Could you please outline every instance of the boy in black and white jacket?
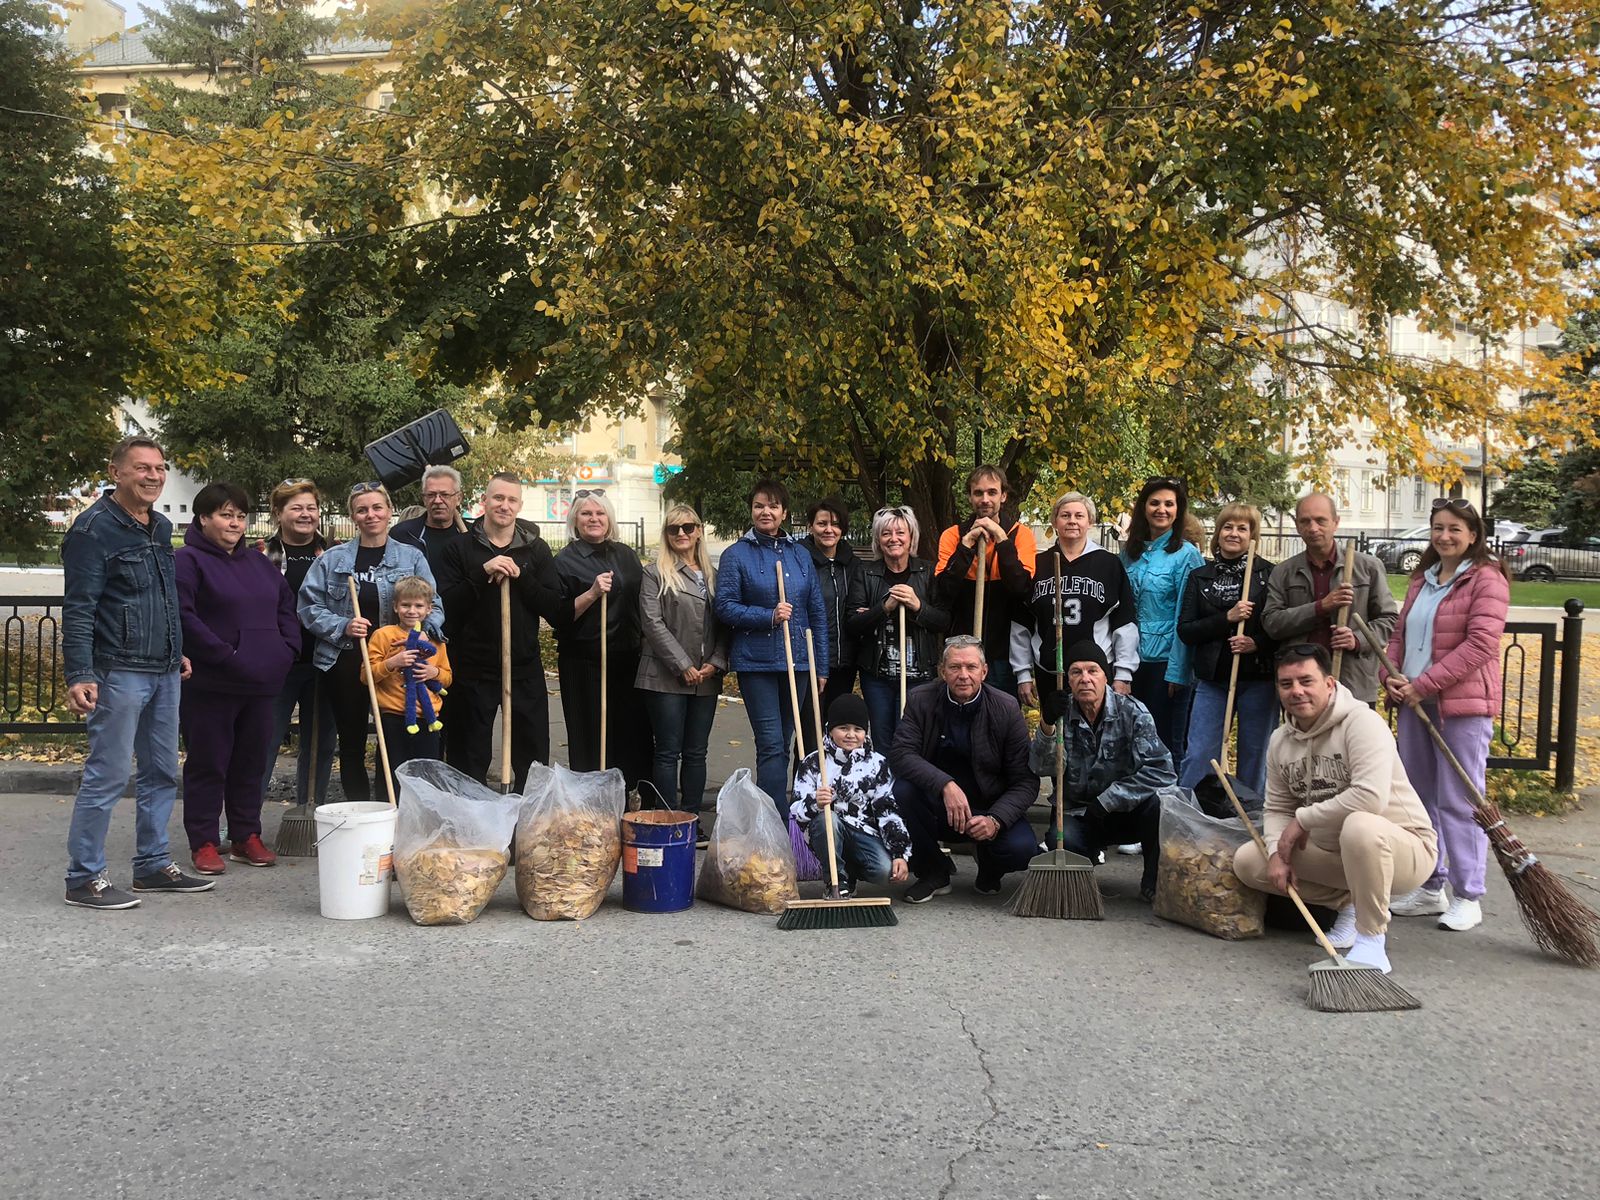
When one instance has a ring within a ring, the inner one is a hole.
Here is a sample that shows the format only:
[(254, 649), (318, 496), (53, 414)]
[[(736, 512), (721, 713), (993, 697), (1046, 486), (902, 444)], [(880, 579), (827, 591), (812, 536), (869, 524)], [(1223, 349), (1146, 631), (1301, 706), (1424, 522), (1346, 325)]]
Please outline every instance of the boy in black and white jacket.
[(868, 714), (865, 702), (852, 692), (835, 699), (827, 711), (827, 731), (821, 752), (828, 754), (828, 786), (822, 786), (818, 751), (807, 756), (796, 773), (791, 812), (819, 859), (826, 858), (826, 830), (821, 820), (813, 820), (824, 808), (832, 811), (836, 860), (841, 896), (848, 895), (857, 880), (885, 883), (907, 880), (910, 834), (896, 807), (892, 791), (892, 777), (886, 758), (874, 750), (867, 734)]

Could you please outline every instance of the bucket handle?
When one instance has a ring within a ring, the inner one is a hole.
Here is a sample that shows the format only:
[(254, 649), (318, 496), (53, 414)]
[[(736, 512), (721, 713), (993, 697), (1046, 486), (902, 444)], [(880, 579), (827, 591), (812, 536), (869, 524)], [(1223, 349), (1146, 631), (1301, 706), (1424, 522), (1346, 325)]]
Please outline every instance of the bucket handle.
[(338, 824), (329, 829), (326, 833), (316, 839), (314, 846), (319, 848), (323, 841), (330, 837), (344, 827), (348, 822), (348, 817), (341, 817)]
[(644, 799), (644, 788), (648, 787), (655, 796), (658, 805), (662, 811), (671, 811), (670, 807), (665, 801), (652, 781), (640, 778), (636, 785), (636, 791), (640, 798), (642, 807)]

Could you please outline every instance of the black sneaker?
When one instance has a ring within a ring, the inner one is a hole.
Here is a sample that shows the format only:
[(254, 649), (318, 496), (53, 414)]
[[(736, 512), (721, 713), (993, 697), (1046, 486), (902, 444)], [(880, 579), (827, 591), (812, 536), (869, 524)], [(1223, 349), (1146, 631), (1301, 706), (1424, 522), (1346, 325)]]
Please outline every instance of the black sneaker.
[(108, 910), (120, 910), (140, 906), (140, 899), (113, 887), (104, 876), (97, 876), (84, 885), (66, 890), (65, 903), (70, 906)]
[(948, 894), (951, 890), (950, 880), (936, 881), (929, 879), (918, 879), (903, 895), (903, 901), (913, 904), (926, 903), (935, 896)]
[(710, 837), (710, 833), (706, 826), (697, 821), (697, 827), (695, 844), (697, 849), (706, 849), (709, 845)]
[(132, 885), (132, 891), (139, 892), (195, 893), (212, 890), (216, 885), (215, 879), (203, 879), (186, 875), (174, 864), (170, 864), (153, 874), (136, 877)]
[(991, 896), (999, 894), (1002, 889), (1002, 882), (1003, 876), (991, 876), (980, 873), (974, 881), (974, 890), (978, 895)]

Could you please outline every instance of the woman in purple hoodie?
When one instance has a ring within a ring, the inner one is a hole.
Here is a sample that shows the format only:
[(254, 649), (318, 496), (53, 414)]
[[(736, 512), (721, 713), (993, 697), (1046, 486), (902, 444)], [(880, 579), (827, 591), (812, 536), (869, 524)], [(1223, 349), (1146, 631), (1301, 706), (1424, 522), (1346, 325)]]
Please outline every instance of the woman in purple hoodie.
[(180, 726), (187, 752), (183, 773), (184, 822), (197, 872), (216, 875), (226, 870), (220, 854), (220, 816), (226, 808), (231, 858), (257, 866), (273, 866), (275, 857), (261, 839), (262, 778), (272, 747), (274, 702), (300, 649), (301, 630), (293, 594), (273, 563), (244, 543), (250, 500), (239, 486), (218, 482), (203, 487), (193, 501), (194, 519), (175, 558), (184, 650), (194, 666), (181, 691)]

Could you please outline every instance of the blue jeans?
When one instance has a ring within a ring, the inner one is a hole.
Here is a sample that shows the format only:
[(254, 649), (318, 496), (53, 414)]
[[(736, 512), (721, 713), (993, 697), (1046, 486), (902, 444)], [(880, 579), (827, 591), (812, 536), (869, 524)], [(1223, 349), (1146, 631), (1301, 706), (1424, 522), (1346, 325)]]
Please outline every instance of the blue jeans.
[[(787, 824), (787, 749), (794, 734), (794, 720), (785, 672), (738, 672), (738, 682), (755, 742), (757, 785), (772, 798), (782, 821)], [(809, 687), (808, 673), (796, 672), (797, 688), (803, 691)]]
[(301, 709), (301, 722), (297, 737), (296, 801), (302, 805), (308, 803), (311, 768), (311, 713), (314, 701), (318, 719), (316, 723), (316, 804), (326, 803), (328, 786), (337, 742), (337, 731), (331, 699), (320, 685), (323, 676), (311, 662), (296, 662), (291, 666), (283, 688), (274, 700), (272, 756), (262, 780), (263, 799), (297, 704)]
[(1015, 673), (1007, 657), (988, 661), (988, 674), (985, 681), (988, 685), (996, 688), (1017, 699), (1018, 685)]
[[(882, 841), (877, 837), (845, 823), (830, 812), (826, 818), (833, 823), (837, 875), (841, 884), (851, 880), (889, 883), (892, 861)], [(826, 831), (820, 810), (813, 818), (807, 829), (808, 842), (826, 872)]]
[(708, 743), (717, 707), (717, 695), (694, 695), (642, 690), (641, 694), (654, 737), (651, 780), (665, 806), (697, 814), (701, 809), (706, 788)]
[[(1278, 706), (1274, 681), (1267, 680), (1241, 681), (1236, 694), (1234, 723), (1238, 736), (1238, 755), (1230, 764), (1233, 776), (1264, 796), (1267, 746), (1277, 724)], [(1190, 715), (1185, 753), (1179, 776), (1180, 786), (1192, 788), (1211, 773), (1210, 761), (1214, 758), (1220, 759), (1222, 726), (1228, 688), (1223, 684), (1201, 681), (1196, 686)]]
[(178, 671), (159, 673), (116, 670), (96, 674), (99, 688), (97, 705), (87, 718), (89, 748), (69, 827), (67, 889), (82, 887), (106, 870), (105, 843), (114, 807), (126, 789), (133, 760), (137, 760), (136, 789), (136, 853), (132, 861), (135, 878), (154, 874), (170, 864), (167, 828), (177, 795), (180, 681)]
[(868, 710), (871, 727), (871, 734), (876, 750), (886, 756), (891, 745), (899, 722), (899, 688), (898, 679), (888, 679), (863, 673), (860, 679), (863, 698)]

